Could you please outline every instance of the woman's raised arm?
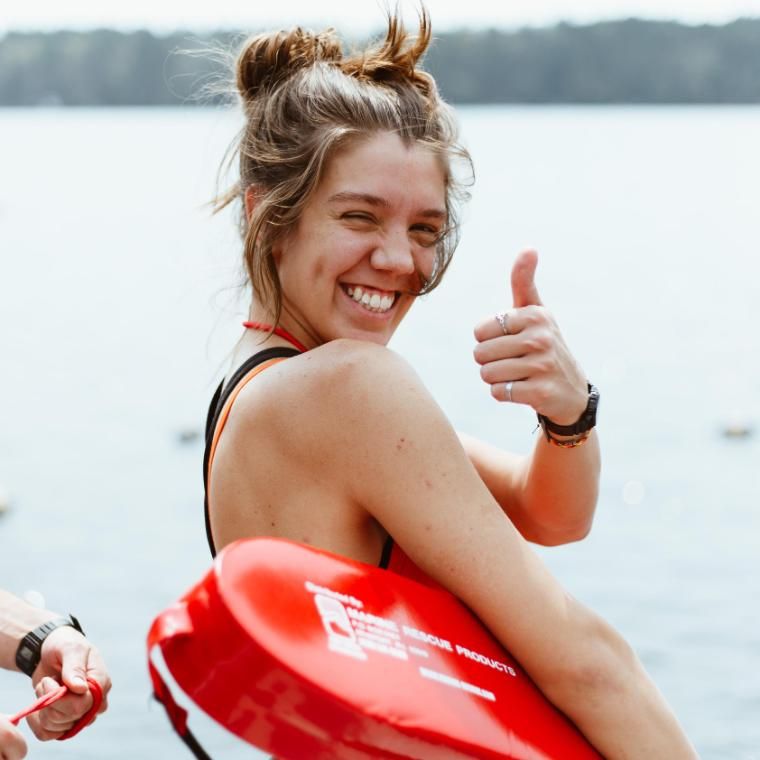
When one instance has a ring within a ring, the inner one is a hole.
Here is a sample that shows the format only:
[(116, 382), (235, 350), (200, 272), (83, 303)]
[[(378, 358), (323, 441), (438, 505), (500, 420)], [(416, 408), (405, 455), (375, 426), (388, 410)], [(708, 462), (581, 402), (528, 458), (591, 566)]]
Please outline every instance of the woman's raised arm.
[(391, 351), (376, 345), (336, 340), (312, 353), (312, 368), (300, 374), (298, 396), (307, 401), (296, 426), (291, 423), (288, 444), (303, 453), (318, 452), (319, 477), (339, 480), (348, 497), (361, 505), (383, 525), (415, 564), (465, 602), (522, 665), (547, 697), (574, 722), (606, 758), (692, 758), (696, 755), (671, 711), (629, 647), (610, 626), (567, 594), (535, 555), (496, 502), (471, 463), (451, 425), (408, 364)]
[[(550, 545), (582, 539), (590, 529), (597, 501), (600, 467), (599, 445), (595, 431), (587, 428), (595, 422), (587, 418), (592, 398), (586, 377), (567, 345), (552, 314), (544, 307), (534, 281), (538, 259), (536, 251), (526, 250), (518, 255), (511, 271), (512, 309), (504, 314), (484, 320), (475, 329), (476, 346), (473, 357), (480, 366), (481, 377), (490, 387), (492, 396), (499, 401), (526, 405), (555, 423), (571, 425), (581, 422), (585, 425), (580, 436), (557, 436), (539, 435), (531, 456), (519, 457), (467, 436), (460, 437), (471, 460), (494, 497), (524, 537), (533, 542)], [(595, 417), (597, 394), (590, 414)]]

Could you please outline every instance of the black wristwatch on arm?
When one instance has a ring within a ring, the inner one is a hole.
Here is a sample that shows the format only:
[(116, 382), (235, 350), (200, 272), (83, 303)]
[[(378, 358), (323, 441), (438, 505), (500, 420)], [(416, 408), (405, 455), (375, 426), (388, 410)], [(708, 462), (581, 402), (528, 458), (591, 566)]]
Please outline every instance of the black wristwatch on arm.
[[(539, 423), (543, 430), (549, 442), (559, 447), (570, 448), (580, 445), (586, 441), (591, 431), (596, 426), (596, 417), (600, 394), (596, 387), (588, 382), (588, 395), (587, 406), (576, 423), (569, 425), (559, 425), (541, 414), (537, 414)], [(558, 439), (554, 436), (564, 436)]]
[(79, 622), (72, 614), (67, 617), (54, 619), (43, 624), (26, 634), (19, 644), (16, 652), (15, 661), (20, 671), (31, 677), (41, 658), (41, 648), (48, 635), (58, 628), (64, 626), (69, 626), (85, 635)]

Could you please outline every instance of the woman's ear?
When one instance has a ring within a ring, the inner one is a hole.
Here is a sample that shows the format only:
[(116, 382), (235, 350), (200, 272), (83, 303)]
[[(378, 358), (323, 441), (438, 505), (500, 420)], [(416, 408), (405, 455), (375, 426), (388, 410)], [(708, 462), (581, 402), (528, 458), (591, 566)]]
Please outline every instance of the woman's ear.
[(246, 189), (244, 194), (245, 210), (246, 220), (249, 224), (260, 198), (260, 194), (258, 188), (254, 185), (249, 185)]

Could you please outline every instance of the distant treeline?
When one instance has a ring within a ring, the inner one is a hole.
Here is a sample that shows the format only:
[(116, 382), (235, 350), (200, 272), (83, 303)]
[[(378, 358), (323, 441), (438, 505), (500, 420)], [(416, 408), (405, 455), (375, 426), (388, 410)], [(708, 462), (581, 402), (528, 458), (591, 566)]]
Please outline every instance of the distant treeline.
[[(425, 67), (434, 74), (446, 99), (456, 103), (760, 103), (760, 19), (744, 19), (722, 26), (695, 26), (632, 19), (581, 26), (562, 24), (553, 27), (510, 31), (459, 31), (440, 34), (426, 57)], [(218, 96), (209, 96), (203, 87), (218, 79), (223, 68), (215, 55), (181, 53), (232, 44), (242, 37), (227, 32), (205, 38), (184, 33), (158, 37), (146, 31), (123, 33), (107, 30), (87, 32), (11, 33), (0, 39), (0, 106), (28, 106), (52, 104), (79, 106), (166, 105), (218, 101)]]

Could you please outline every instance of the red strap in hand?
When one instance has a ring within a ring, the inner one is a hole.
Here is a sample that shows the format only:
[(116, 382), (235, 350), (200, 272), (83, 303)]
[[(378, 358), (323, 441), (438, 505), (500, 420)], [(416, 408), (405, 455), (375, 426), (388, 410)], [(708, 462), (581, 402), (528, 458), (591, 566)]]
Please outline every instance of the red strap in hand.
[(56, 689), (40, 697), (33, 703), (16, 714), (10, 717), (10, 721), (12, 725), (17, 726), (22, 719), (54, 703), (64, 696), (68, 693), (68, 689), (65, 685), (61, 685)]
[[(88, 712), (83, 716), (68, 730), (57, 739), (62, 740), (71, 738), (92, 722), (102, 703), (103, 697), (102, 689), (97, 681), (87, 678), (88, 685), (93, 698), (93, 702)], [(55, 703), (69, 692), (69, 688), (62, 684), (57, 689), (46, 694), (39, 698), (33, 703), (10, 718), (10, 722), (15, 726), (24, 718)]]

